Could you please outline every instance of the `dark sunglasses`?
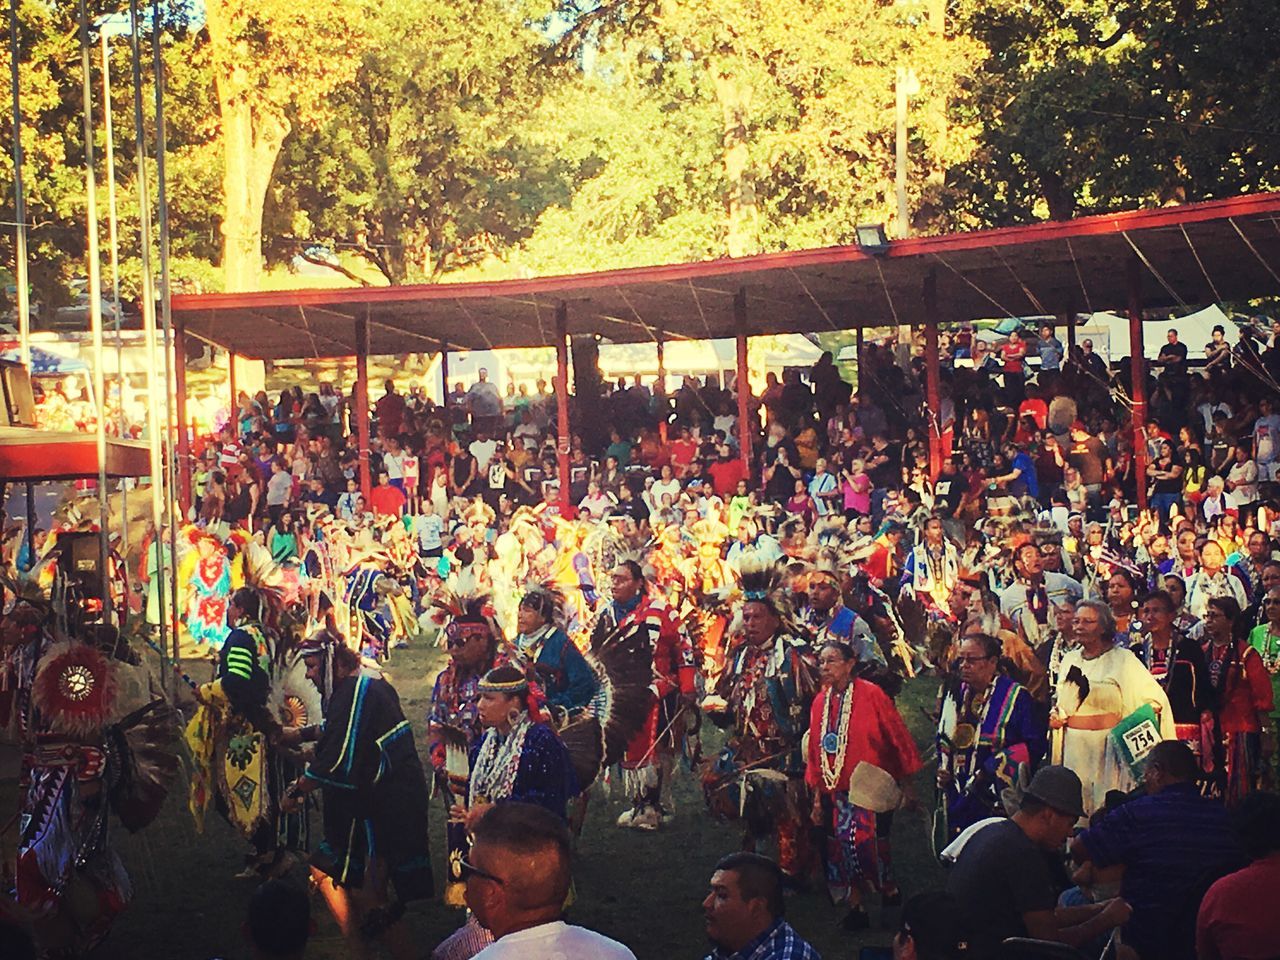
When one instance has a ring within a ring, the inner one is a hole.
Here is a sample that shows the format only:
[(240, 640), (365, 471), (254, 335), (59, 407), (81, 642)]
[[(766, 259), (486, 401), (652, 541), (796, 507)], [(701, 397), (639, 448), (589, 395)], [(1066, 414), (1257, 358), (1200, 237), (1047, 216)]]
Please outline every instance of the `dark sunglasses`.
[(460, 859), (458, 862), (460, 878), (464, 881), (472, 877), (489, 880), (499, 885), (505, 885), (505, 880), (493, 874), (478, 868), (464, 859)]
[(992, 656), (985, 655), (983, 656), (957, 656), (954, 661), (959, 664), (971, 664), (978, 663), (995, 658)]

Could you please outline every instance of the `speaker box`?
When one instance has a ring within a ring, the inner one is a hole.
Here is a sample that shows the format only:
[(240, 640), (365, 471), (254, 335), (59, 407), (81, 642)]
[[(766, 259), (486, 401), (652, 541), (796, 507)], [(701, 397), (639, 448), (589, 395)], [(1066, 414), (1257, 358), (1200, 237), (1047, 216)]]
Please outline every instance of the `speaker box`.
[(105, 567), (99, 534), (95, 532), (66, 532), (58, 535), (58, 564), (60, 570), (68, 580), (76, 583), (82, 597), (100, 597)]

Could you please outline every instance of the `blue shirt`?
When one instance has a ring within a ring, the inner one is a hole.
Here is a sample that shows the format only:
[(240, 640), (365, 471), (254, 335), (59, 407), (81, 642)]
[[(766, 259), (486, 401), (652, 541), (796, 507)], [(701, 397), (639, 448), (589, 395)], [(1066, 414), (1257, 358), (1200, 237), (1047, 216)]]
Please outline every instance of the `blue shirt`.
[(1041, 369), (1045, 371), (1059, 371), (1063, 353), (1063, 346), (1056, 336), (1051, 336), (1047, 339), (1040, 339), (1037, 345), (1037, 352), (1042, 360)]
[(779, 919), (764, 933), (735, 953), (729, 953), (718, 947), (707, 954), (705, 960), (822, 960), (816, 950), (799, 936), (793, 928), (783, 919)]
[(1244, 862), (1243, 855), (1221, 802), (1202, 797), (1194, 784), (1178, 783), (1124, 804), (1078, 838), (1095, 864), (1101, 867), (1125, 864), (1120, 894), (1134, 909), (1124, 929), (1124, 942), (1134, 947), (1142, 957), (1191, 958), (1195, 953), (1173, 936), (1184, 913), (1196, 910), (1193, 898), (1202, 879), (1217, 866), (1225, 872)]
[(1025, 482), (1028, 494), (1033, 498), (1038, 498), (1039, 493), (1037, 476), (1034, 461), (1026, 452), (1018, 452), (1010, 463), (1010, 471), (1020, 471), (1019, 480)]

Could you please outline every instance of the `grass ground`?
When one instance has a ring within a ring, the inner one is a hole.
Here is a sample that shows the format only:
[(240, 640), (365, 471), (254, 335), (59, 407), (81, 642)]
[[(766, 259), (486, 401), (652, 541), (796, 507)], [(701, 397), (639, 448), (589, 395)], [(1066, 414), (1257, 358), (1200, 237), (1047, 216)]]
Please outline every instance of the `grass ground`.
[[(715, 860), (738, 847), (739, 835), (732, 825), (713, 822), (705, 813), (700, 789), (686, 771), (677, 782), (678, 818), (656, 835), (619, 830), (612, 823), (624, 806), (597, 786), (578, 850), (575, 875), (578, 898), (570, 919), (627, 943), (640, 960), (698, 958), (706, 953), (700, 906)], [(205, 834), (197, 837), (185, 808), (185, 781), (174, 790), (160, 819), (143, 833), (131, 837), (115, 826), (114, 839), (137, 885), (135, 901), (119, 919), (109, 939), (94, 954), (95, 960), (196, 960), (248, 957), (238, 929), (253, 881), (234, 879), (246, 847), (223, 821), (211, 814)], [(887, 944), (892, 933), (880, 928), (854, 938), (838, 927), (843, 912), (817, 893), (793, 896), (788, 902), (788, 919), (827, 958), (856, 958), (860, 945)], [(394, 653), (390, 670), (422, 749), (431, 685), (444, 657), (435, 647), (422, 643)], [(907, 895), (937, 886), (940, 874), (929, 850), (925, 814), (900, 814), (894, 828), (895, 871)], [(412, 905), (407, 916), (423, 957), (462, 921), (462, 912), (431, 902)], [(908, 683), (899, 704), (918, 742), (927, 746), (931, 731), (920, 707), (931, 708), (937, 683), (925, 677)], [(335, 960), (348, 956), (336, 929), (317, 902), (319, 929), (308, 956), (316, 960)], [(431, 810), (431, 838), (438, 882), (443, 872), (443, 812), (438, 805)], [(208, 665), (191, 663), (187, 669), (197, 681), (208, 676)], [(918, 793), (928, 798), (933, 792), (922, 776)]]

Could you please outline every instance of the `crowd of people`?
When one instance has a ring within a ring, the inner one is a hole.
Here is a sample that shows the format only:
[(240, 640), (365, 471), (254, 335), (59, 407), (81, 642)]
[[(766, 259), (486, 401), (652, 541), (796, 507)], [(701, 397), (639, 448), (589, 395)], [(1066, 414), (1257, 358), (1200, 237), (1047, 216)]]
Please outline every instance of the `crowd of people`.
[[(853, 391), (828, 353), (810, 371), (789, 370), (748, 401), (748, 450), (741, 450), (735, 391), (688, 377), (673, 394), (635, 378), (606, 390), (580, 378), (571, 409), (569, 490), (556, 483), (555, 401), (545, 385), (503, 392), (486, 376), (449, 392), (443, 407), (391, 380), (371, 408), (370, 497), (362, 495), (351, 403), (332, 388), (242, 396), (219, 434), (197, 439), (193, 511), (179, 541), (179, 605), (167, 614), (190, 650), (218, 655), (218, 672), (186, 734), (198, 758), (199, 809), (215, 803), (252, 844), (249, 873), (280, 874), (306, 849), (323, 895), (355, 951), (382, 935), (396, 956), (413, 955), (398, 921), (406, 903), (436, 894), (471, 911), (435, 956), (630, 956), (628, 949), (560, 922), (568, 895), (569, 837), (581, 830), (592, 782), (612, 769), (628, 801), (616, 828), (658, 834), (678, 815), (671, 785), (691, 767), (709, 815), (740, 826), (743, 850), (720, 861), (704, 906), (715, 959), (817, 956), (784, 918), (782, 893), (824, 888), (849, 932), (871, 928), (873, 908), (900, 918), (894, 956), (994, 958), (1016, 936), (1148, 958), (1271, 957), (1280, 938), (1275, 919), (1231, 892), (1277, 882), (1276, 727), (1280, 714), (1280, 506), (1276, 358), (1248, 334), (1233, 351), (1216, 330), (1201, 368), (1172, 329), (1146, 384), (1150, 418), (1133, 432), (1131, 365), (1105, 363), (1086, 340), (1068, 352), (1049, 327), (1012, 333), (996, 350), (968, 327), (944, 338), (941, 403), (927, 407), (919, 345), (867, 344)], [(905, 682), (937, 676), (934, 836), (948, 888), (904, 899), (891, 857), (894, 811), (920, 807), (915, 777), (927, 764), (896, 703)], [(435, 635), (450, 659), (435, 682), (422, 753), (383, 669), (400, 645)], [(425, 845), (430, 783), (448, 824), (447, 876), (436, 884)], [(323, 795), (323, 841), (308, 842), (311, 794)], [(162, 530), (144, 550), (144, 581), (168, 546)], [(220, 768), (234, 739), (238, 774)], [(942, 451), (937, 477), (930, 472), (930, 443)]]

